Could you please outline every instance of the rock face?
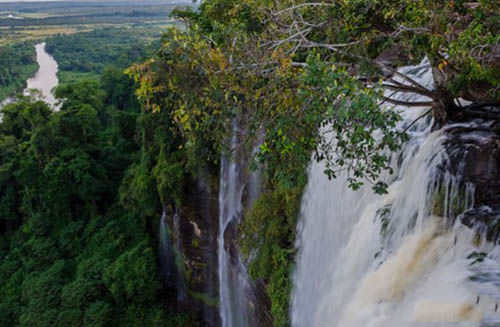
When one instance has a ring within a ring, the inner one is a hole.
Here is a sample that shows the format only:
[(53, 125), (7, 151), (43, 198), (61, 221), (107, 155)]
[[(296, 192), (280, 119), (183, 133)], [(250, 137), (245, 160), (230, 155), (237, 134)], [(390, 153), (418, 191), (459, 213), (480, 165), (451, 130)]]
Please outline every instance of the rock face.
[(260, 280), (253, 281), (249, 280), (246, 271), (247, 268), (241, 261), (240, 253), (237, 242), (238, 236), (238, 224), (231, 222), (226, 227), (224, 234), (224, 247), (229, 255), (230, 267), (230, 276), (239, 277), (237, 276), (245, 275), (247, 280), (244, 286), (244, 294), (246, 306), (246, 315), (247, 313), (246, 325), (250, 327), (273, 327), (271, 312), (270, 314), (271, 303), (266, 291), (264, 282)]
[(165, 256), (175, 262), (175, 272), (170, 271), (168, 275), (177, 289), (178, 303), (192, 312), (196, 312), (204, 327), (220, 327), (220, 320), (218, 306), (217, 242), (218, 223), (217, 190), (212, 189), (207, 181), (200, 178), (185, 191), (185, 204), (168, 213), (166, 217), (168, 225), (170, 249)]
[(468, 187), (473, 189), (472, 207), (458, 216), (460, 220), (466, 225), (485, 235), (491, 241), (497, 241), (500, 235), (500, 126), (497, 122), (484, 120), (477, 120), (463, 124), (457, 124), (445, 130), (449, 137), (447, 148), (450, 159), (448, 163), (452, 171), (462, 177), (460, 181), (464, 189)]
[(486, 238), (491, 241), (497, 241), (500, 235), (500, 210), (492, 208), (488, 206), (480, 206), (482, 207), (475, 208), (468, 210), (461, 215), (461, 221), (467, 226), (476, 230), (481, 234), (486, 235)]
[[(219, 311), (220, 299), (219, 293), (218, 256), (219, 212), (218, 187), (216, 182), (198, 178), (185, 192), (183, 205), (166, 212), (163, 218), (168, 226), (168, 245), (160, 247), (160, 258), (162, 262), (162, 274), (168, 286), (177, 288), (177, 302), (183, 307), (197, 313), (204, 327), (221, 327), (221, 320)], [(244, 296), (248, 314), (247, 323), (249, 327), (260, 327), (273, 326), (270, 311), (271, 304), (262, 281), (249, 281), (244, 290)], [(246, 266), (241, 262), (238, 245), (238, 225), (244, 216), (230, 222), (224, 231), (224, 247), (229, 256), (231, 276), (237, 276), (246, 275)], [(258, 175), (245, 173), (245, 184), (242, 197), (243, 207), (248, 208), (258, 195)]]
[(266, 293), (264, 283), (257, 281), (252, 281), (247, 273), (248, 268), (242, 258), (238, 244), (239, 234), (239, 227), (246, 219), (245, 215), (249, 210), (259, 195), (261, 178), (260, 171), (251, 171), (250, 162), (259, 144), (258, 140), (251, 146), (242, 146), (238, 141), (238, 136), (234, 136), (233, 141), (234, 150), (232, 160), (222, 160), (221, 179), (221, 187), (225, 187), (220, 194), (219, 210), (221, 210), (220, 223), (224, 229), (219, 233), (223, 241), (222, 245), (219, 249), (220, 253), (219, 261), (221, 290), (221, 313), (225, 327), (261, 327), (272, 326), (272, 321), (270, 313), (271, 305)]

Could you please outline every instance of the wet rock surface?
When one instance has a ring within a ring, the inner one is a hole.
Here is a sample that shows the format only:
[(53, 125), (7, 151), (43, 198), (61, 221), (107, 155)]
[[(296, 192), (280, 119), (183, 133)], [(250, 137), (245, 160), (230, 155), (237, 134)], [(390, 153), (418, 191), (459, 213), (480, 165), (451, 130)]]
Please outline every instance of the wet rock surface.
[[(477, 119), (471, 122), (460, 123), (446, 127), (446, 134), (450, 137), (446, 144), (449, 160), (446, 164), (450, 170), (458, 176), (464, 189), (468, 187), (473, 189), (473, 202), (468, 204), (470, 208), (457, 217), (467, 226), (476, 230), (481, 234), (486, 235), (487, 239), (496, 242), (500, 236), (500, 124), (495, 120)], [(500, 108), (491, 108), (485, 107), (484, 111), (494, 115)]]
[[(252, 327), (273, 327), (273, 321), (270, 310), (271, 306), (271, 302), (267, 293), (265, 282), (262, 280), (250, 281), (244, 291), (246, 299), (248, 314), (248, 325)], [(242, 274), (246, 274), (247, 267), (242, 263), (237, 241), (238, 241), (238, 223), (234, 220), (227, 224), (224, 234), (224, 247), (229, 256), (231, 267), (230, 275), (236, 280), (240, 278)], [(247, 275), (245, 278), (250, 279)]]
[[(221, 322), (219, 310), (219, 285), (217, 248), (218, 250), (218, 217), (219, 213), (218, 200), (218, 189), (209, 185), (216, 185), (202, 179), (198, 179), (186, 190), (185, 205), (167, 213), (165, 218), (169, 226), (170, 238), (172, 252), (165, 255), (171, 262), (175, 260), (175, 265), (170, 264), (165, 272), (166, 283), (176, 286), (178, 295), (178, 302), (192, 311), (198, 312), (202, 322), (202, 326), (213, 327), (221, 326)], [(270, 312), (271, 304), (263, 281), (250, 281), (244, 291), (248, 310), (248, 323), (250, 327), (263, 327), (272, 326), (272, 318)], [(228, 223), (223, 233), (225, 250), (229, 254), (230, 266), (230, 274), (236, 281), (246, 275), (246, 266), (241, 262), (238, 244), (238, 224), (245, 218), (242, 212), (238, 217)], [(255, 185), (256, 181), (251, 181), (245, 186), (244, 195), (245, 207), (250, 206), (256, 196)]]
[(175, 281), (178, 295), (178, 302), (183, 306), (187, 307), (193, 312), (197, 312), (204, 326), (211, 327), (220, 327), (220, 319), (218, 309), (217, 238), (218, 227), (217, 220), (218, 209), (217, 204), (216, 190), (212, 190), (208, 182), (200, 178), (192, 183), (186, 191), (184, 205), (173, 210), (167, 215), (168, 224), (171, 237), (173, 252), (169, 257), (174, 257), (177, 274), (170, 275), (178, 276)]
[(480, 206), (482, 207), (470, 209), (463, 213), (460, 217), (461, 222), (465, 225), (475, 230), (482, 235), (486, 235), (486, 238), (491, 241), (497, 241), (500, 235), (500, 207), (494, 208), (487, 206)]

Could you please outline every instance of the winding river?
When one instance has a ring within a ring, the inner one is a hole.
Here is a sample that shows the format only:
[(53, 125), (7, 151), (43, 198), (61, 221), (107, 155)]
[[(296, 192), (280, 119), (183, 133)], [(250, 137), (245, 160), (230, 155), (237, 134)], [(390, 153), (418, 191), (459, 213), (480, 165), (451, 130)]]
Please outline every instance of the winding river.
[(36, 52), (39, 69), (35, 75), (27, 80), (27, 86), (24, 92), (25, 95), (29, 94), (31, 89), (36, 89), (40, 91), (44, 101), (53, 106), (57, 103), (52, 91), (58, 84), (57, 71), (58, 73), (58, 64), (51, 55), (46, 52), (45, 47), (45, 42), (36, 45)]
[[(27, 88), (23, 91), (24, 95), (29, 95), (32, 91), (34, 89), (38, 90), (43, 100), (52, 106), (56, 106), (56, 100), (52, 91), (58, 84), (57, 71), (58, 73), (58, 64), (51, 55), (46, 52), (45, 47), (45, 41), (36, 45), (36, 57), (39, 68), (35, 75), (27, 80)], [(1, 107), (15, 100), (12, 96), (0, 103), (0, 107)]]

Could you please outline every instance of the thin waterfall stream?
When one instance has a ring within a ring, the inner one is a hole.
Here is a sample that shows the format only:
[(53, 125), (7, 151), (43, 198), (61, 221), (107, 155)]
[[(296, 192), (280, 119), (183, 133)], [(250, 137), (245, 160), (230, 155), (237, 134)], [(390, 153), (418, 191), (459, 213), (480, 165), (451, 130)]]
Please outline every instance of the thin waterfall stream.
[[(389, 185), (388, 194), (376, 196), (368, 184), (357, 191), (348, 190), (347, 176), (343, 174), (331, 181), (324, 175), (324, 163), (313, 163), (310, 168), (308, 185), (302, 200), (301, 219), (298, 227), (297, 242), (298, 254), (292, 298), (291, 318), (293, 327), (315, 326), (350, 327), (459, 326), (499, 326), (500, 318), (497, 310), (500, 299), (500, 266), (498, 262), (500, 248), (477, 237), (477, 230), (466, 227), (452, 213), (455, 207), (471, 208), (473, 204), (474, 186), (463, 181), (459, 164), (458, 170), (452, 171), (446, 144), (448, 140), (447, 131), (459, 127), (467, 127), (474, 123), (450, 125), (440, 130), (432, 130), (432, 119), (420, 119), (408, 130), (409, 138), (400, 153), (391, 155), (392, 175), (386, 174), (383, 178)], [(429, 88), (433, 87), (432, 71), (425, 60), (420, 66), (402, 68), (403, 72)], [(429, 109), (396, 107), (403, 117), (400, 128), (405, 128)], [(421, 96), (400, 94), (400, 100), (418, 100)], [(470, 134), (471, 138), (481, 143), (481, 134)], [(479, 253), (482, 260), (475, 260)]]
[[(219, 246), (218, 250), (219, 270), (220, 310), (220, 314), (223, 327), (240, 326), (244, 327), (248, 325), (245, 301), (246, 301), (245, 289), (247, 282), (246, 276), (242, 276), (242, 269), (234, 269), (231, 263), (229, 242), (226, 242), (226, 236), (231, 224), (237, 224), (240, 218), (242, 207), (242, 199), (244, 187), (244, 183), (242, 171), (242, 166), (237, 162), (237, 158), (228, 158), (224, 155), (221, 160), (219, 203)], [(236, 134), (237, 127), (235, 122), (231, 144), (231, 150), (236, 149), (238, 142), (238, 138)]]
[(260, 140), (254, 146), (251, 154), (245, 154), (240, 148), (238, 136), (238, 122), (234, 120), (231, 142), (231, 157), (225, 156), (221, 157), (219, 204), (219, 228), (218, 253), (219, 275), (220, 311), (222, 327), (241, 327), (258, 326), (258, 315), (255, 311), (257, 301), (245, 266), (240, 256), (236, 242), (237, 226), (242, 222), (244, 207), (249, 208), (259, 195), (260, 183), (260, 171), (251, 171), (249, 166), (248, 155), (254, 156), (257, 151)]

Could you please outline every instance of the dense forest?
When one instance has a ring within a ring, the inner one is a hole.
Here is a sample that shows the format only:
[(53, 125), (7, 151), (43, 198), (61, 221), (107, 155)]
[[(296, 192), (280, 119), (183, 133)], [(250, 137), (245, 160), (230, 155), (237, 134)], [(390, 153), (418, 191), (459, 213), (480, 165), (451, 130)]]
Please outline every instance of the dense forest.
[(177, 311), (175, 290), (165, 287), (158, 270), (157, 239), (158, 231), (157, 224), (165, 195), (161, 192), (162, 178), (146, 175), (152, 162), (162, 165), (157, 149), (172, 150), (176, 139), (170, 134), (168, 125), (163, 124), (149, 112), (141, 112), (133, 94), (135, 84), (118, 69), (104, 70), (100, 81), (84, 81), (60, 86), (55, 93), (66, 100), (58, 112), (53, 112), (45, 103), (21, 96), (16, 103), (5, 106), (2, 111), (3, 119), (0, 125), (0, 151), (1, 155), (0, 176), (0, 254), (1, 258), (0, 273), (3, 282), (0, 288), (0, 326), (196, 326), (190, 317)]
[[(55, 36), (47, 41), (47, 50), (54, 55), (62, 72), (100, 74), (99, 80), (81, 80), (59, 86), (55, 94), (64, 101), (60, 111), (53, 112), (43, 103), (24, 97), (2, 109), (0, 128), (0, 274), (5, 282), (0, 287), (0, 324), (26, 326), (219, 326), (224, 318), (218, 315), (224, 300), (220, 290), (221, 251), (227, 252), (232, 269), (243, 269), (255, 297), (250, 300), (257, 326), (291, 326), (291, 298), (301, 204), (311, 163), (322, 161), (322, 173), (330, 180), (346, 175), (346, 193), (368, 188), (371, 195), (386, 196), (390, 185), (381, 177), (393, 174), (392, 155), (401, 150), (419, 120), (432, 121), (432, 130), (477, 119), (491, 119), (494, 123), (480, 126), (480, 132), (497, 133), (500, 72), (499, 28), (500, 4), (495, 0), (437, 2), (396, 0), (384, 1), (363, 0), (325, 2), (207, 0), (199, 8), (174, 10), (174, 16), (186, 23), (187, 29), (168, 29), (152, 52), (125, 30), (107, 29), (68, 36)], [(229, 191), (240, 192), (234, 220), (222, 226), (222, 193), (229, 182), (224, 173), (228, 165), (230, 174), (246, 180)], [(396, 69), (400, 66), (423, 63), (430, 67), (434, 80), (432, 89)], [(403, 126), (402, 112), (386, 108), (427, 108), (421, 116)], [(445, 191), (438, 194), (444, 202), (460, 207)], [(250, 190), (252, 176), (257, 176), (258, 192)], [(388, 205), (377, 211), (377, 219), (392, 208)], [(389, 223), (385, 221), (377, 231), (384, 234)], [(433, 212), (444, 216), (444, 209), (436, 205)], [(160, 248), (161, 239), (168, 239), (166, 250)], [(412, 94), (403, 100), (396, 94)], [(498, 195), (486, 192), (490, 201)], [(160, 234), (165, 223), (167, 236)], [(460, 126), (459, 133), (472, 128)]]
[(33, 43), (29, 42), (26, 42), (0, 47), (0, 102), (8, 96), (23, 89), (25, 87), (26, 79), (32, 76), (38, 68), (36, 61), (36, 53)]
[(125, 68), (133, 63), (145, 59), (150, 47), (147, 42), (152, 39), (159, 38), (159, 35), (155, 35), (154, 30), (145, 32), (142, 28), (105, 28), (83, 33), (79, 33), (72, 35), (56, 35), (46, 40), (46, 51), (52, 55), (58, 63), (59, 70), (58, 74), (62, 82), (73, 79), (78, 78), (78, 74), (98, 77), (103, 71), (104, 67), (112, 65), (116, 67)]

